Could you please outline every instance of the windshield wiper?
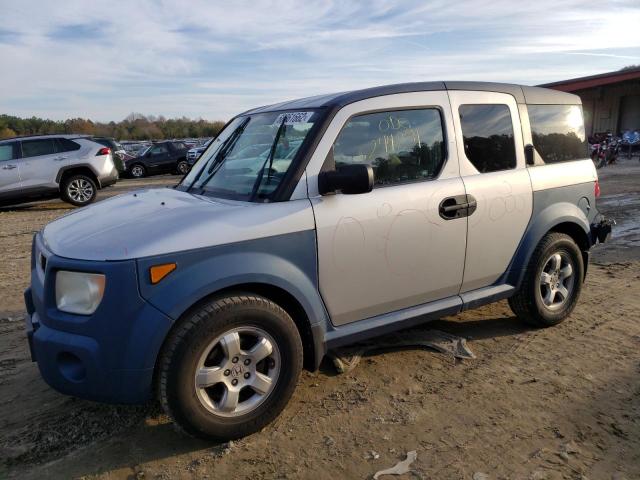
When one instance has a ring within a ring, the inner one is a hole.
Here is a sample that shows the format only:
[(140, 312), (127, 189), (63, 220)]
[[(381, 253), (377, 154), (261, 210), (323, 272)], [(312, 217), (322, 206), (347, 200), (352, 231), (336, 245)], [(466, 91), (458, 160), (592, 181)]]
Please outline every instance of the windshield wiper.
[[(226, 158), (227, 155), (231, 150), (249, 122), (251, 117), (247, 117), (222, 144), (212, 163), (207, 170), (208, 175), (202, 183), (200, 188), (203, 188), (211, 179), (215, 175)], [(203, 168), (197, 175), (189, 186), (186, 191), (189, 192), (190, 190), (204, 172), (205, 168)]]
[(287, 118), (286, 112), (283, 116), (282, 121), (278, 129), (268, 155), (263, 164), (257, 177), (252, 189), (249, 201), (253, 201), (262, 182), (264, 175), (264, 170), (268, 161), (269, 165), (268, 181), (270, 181), (274, 155), (280, 138), (282, 134), (285, 129), (285, 125)]

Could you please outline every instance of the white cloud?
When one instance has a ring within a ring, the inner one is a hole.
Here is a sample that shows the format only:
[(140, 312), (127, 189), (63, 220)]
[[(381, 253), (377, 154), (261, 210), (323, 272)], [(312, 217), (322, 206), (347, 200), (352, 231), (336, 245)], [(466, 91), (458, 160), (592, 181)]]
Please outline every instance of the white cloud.
[[(389, 2), (378, 0), (367, 2), (325, 0), (301, 2), (292, 0), (215, 2), (196, 0), (191, 2), (142, 0), (134, 2), (119, 0), (80, 1), (8, 0), (4, 4), (0, 36), (0, 60), (5, 67), (0, 78), (0, 112), (60, 118), (79, 116), (101, 120), (120, 119), (133, 110), (156, 114), (223, 119), (252, 106), (298, 97), (397, 82), (448, 79), (508, 81), (533, 84), (613, 70), (635, 61), (640, 41), (635, 25), (640, 24), (640, 7), (635, 0), (621, 0), (604, 7), (596, 0), (541, 0), (520, 5), (508, 0), (448, 0)], [(74, 38), (74, 26), (84, 26)], [(591, 63), (586, 56), (599, 57)]]

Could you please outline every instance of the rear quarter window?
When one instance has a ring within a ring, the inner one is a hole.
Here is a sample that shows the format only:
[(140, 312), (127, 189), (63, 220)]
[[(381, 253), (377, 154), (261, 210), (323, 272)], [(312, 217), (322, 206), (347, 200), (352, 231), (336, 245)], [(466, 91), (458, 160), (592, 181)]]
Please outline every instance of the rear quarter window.
[(79, 144), (71, 140), (64, 138), (59, 138), (56, 140), (58, 144), (58, 151), (61, 152), (75, 151), (80, 149), (81, 147)]
[(545, 163), (555, 163), (589, 158), (581, 106), (577, 105), (527, 105), (533, 142), (536, 152)]

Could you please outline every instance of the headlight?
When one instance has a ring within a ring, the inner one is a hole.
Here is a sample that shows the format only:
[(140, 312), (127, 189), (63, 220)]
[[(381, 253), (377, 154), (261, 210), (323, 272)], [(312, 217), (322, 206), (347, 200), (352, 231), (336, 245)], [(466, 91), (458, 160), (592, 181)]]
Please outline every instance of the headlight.
[(105, 276), (101, 274), (86, 273), (66, 271), (58, 271), (56, 275), (56, 303), (59, 310), (69, 313), (85, 315), (89, 315), (95, 312), (103, 297), (105, 285)]

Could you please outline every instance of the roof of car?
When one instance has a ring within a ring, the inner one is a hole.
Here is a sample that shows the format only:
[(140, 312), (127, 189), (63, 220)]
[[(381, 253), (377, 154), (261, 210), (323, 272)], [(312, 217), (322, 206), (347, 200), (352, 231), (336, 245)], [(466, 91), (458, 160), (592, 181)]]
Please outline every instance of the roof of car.
[(426, 91), (457, 90), (494, 92), (510, 94), (516, 99), (517, 103), (540, 104), (581, 104), (580, 98), (572, 94), (544, 88), (502, 83), (455, 81), (445, 82), (421, 82), (387, 85), (358, 90), (321, 95), (288, 101), (260, 107), (244, 112), (244, 114), (297, 109), (332, 107), (339, 108), (351, 103), (375, 97), (395, 94)]
[(17, 136), (5, 139), (0, 140), (0, 143), (5, 143), (10, 141), (21, 140), (27, 140), (25, 139), (32, 140), (36, 139), (59, 138), (75, 139), (84, 138), (88, 138), (88, 136), (75, 134), (44, 134), (42, 135), (27, 135)]

